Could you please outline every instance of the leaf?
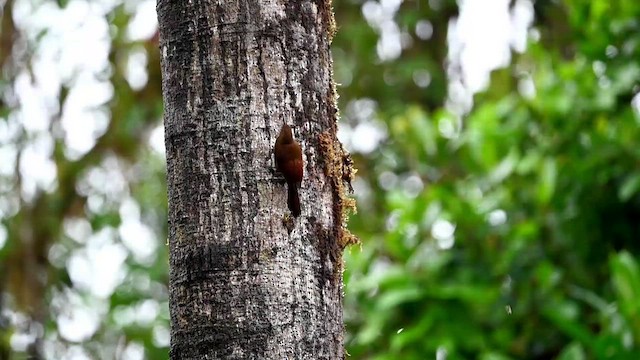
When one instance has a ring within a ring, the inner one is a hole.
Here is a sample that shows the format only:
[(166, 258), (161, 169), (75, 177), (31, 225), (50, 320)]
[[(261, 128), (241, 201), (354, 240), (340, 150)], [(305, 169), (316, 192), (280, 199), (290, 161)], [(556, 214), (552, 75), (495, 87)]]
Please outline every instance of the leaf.
[(574, 342), (567, 346), (563, 350), (560, 354), (557, 359), (560, 360), (582, 360), (586, 359), (585, 351), (582, 346), (578, 343)]
[(498, 183), (502, 181), (508, 177), (512, 173), (518, 162), (519, 157), (515, 149), (512, 149), (506, 157), (496, 166), (491, 170), (490, 178), (493, 183)]
[(378, 300), (378, 305), (380, 310), (390, 310), (395, 307), (401, 304), (417, 300), (421, 298), (423, 294), (422, 290), (418, 288), (412, 288), (397, 288), (390, 291), (380, 296)]
[(611, 266), (613, 282), (618, 298), (619, 305), (622, 311), (627, 317), (628, 321), (640, 324), (640, 302), (637, 300), (640, 299), (640, 272), (637, 263), (629, 253), (625, 251), (614, 257), (611, 262)]
[(640, 173), (633, 173), (625, 179), (623, 183), (620, 187), (618, 192), (618, 196), (621, 201), (625, 202), (629, 200), (637, 193), (640, 188)]
[(557, 173), (557, 169), (556, 162), (551, 158), (547, 158), (542, 162), (540, 170), (540, 174), (538, 186), (538, 199), (540, 203), (545, 204), (549, 203), (554, 193), (556, 185)]
[(547, 306), (543, 311), (544, 315), (559, 329), (573, 339), (585, 344), (594, 344), (595, 338), (586, 325), (580, 323), (581, 318), (578, 315), (578, 308), (572, 303), (565, 301), (565, 302)]

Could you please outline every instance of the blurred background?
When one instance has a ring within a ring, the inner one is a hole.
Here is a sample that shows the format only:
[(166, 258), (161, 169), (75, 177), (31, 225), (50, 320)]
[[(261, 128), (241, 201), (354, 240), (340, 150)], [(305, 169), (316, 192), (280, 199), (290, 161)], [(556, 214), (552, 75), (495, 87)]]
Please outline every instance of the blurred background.
[[(334, 70), (340, 96), (340, 136), (359, 169), (354, 185), (359, 213), (351, 218), (350, 227), (363, 243), (345, 250), (345, 295), (346, 347), (352, 359), (640, 359), (640, 87), (640, 3), (636, 0), (333, 0), (339, 30), (333, 42)], [(0, 0), (0, 359), (25, 359), (40, 355), (48, 359), (167, 359), (169, 336), (167, 293), (166, 190), (157, 24), (154, 0)]]

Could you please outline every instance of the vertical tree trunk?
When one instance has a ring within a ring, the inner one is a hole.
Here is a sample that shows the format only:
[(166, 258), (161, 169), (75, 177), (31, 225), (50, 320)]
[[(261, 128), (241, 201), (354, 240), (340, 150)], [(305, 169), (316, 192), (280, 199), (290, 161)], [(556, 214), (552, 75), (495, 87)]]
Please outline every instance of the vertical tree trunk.
[[(158, 0), (157, 11), (160, 26), (168, 176), (169, 210), (171, 359), (235, 358), (240, 359), (338, 359), (344, 357), (341, 293), (341, 251), (352, 238), (342, 227), (346, 205), (343, 182), (351, 177), (348, 160), (335, 136), (337, 116), (329, 44), (334, 25), (330, 0), (307, 1), (263, 0)], [(301, 190), (302, 215), (296, 219), (288, 215), (286, 187), (280, 176), (275, 175), (272, 152), (276, 137), (284, 121), (290, 124), (303, 149), (304, 175)]]

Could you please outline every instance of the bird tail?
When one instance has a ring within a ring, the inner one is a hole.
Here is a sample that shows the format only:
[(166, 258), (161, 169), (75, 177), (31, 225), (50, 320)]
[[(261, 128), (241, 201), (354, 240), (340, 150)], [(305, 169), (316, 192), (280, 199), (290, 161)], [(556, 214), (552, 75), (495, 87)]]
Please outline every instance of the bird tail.
[(298, 217), (301, 213), (300, 201), (296, 184), (288, 184), (288, 207), (294, 216), (294, 217)]

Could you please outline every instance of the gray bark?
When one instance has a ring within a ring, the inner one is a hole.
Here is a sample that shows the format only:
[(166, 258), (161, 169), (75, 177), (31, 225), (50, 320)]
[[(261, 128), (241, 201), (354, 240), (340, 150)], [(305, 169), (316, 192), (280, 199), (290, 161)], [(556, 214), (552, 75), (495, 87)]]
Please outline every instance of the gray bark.
[[(159, 0), (157, 7), (161, 40), (165, 133), (168, 174), (169, 216), (171, 341), (170, 358), (175, 359), (339, 359), (344, 357), (341, 286), (341, 256), (343, 248), (353, 238), (342, 228), (346, 204), (343, 182), (351, 177), (348, 160), (335, 136), (337, 116), (329, 45), (334, 23), (330, 0)], [(302, 214), (298, 219), (288, 216), (286, 185), (274, 171), (272, 150), (283, 120), (290, 124), (303, 149), (304, 177), (300, 191)]]

